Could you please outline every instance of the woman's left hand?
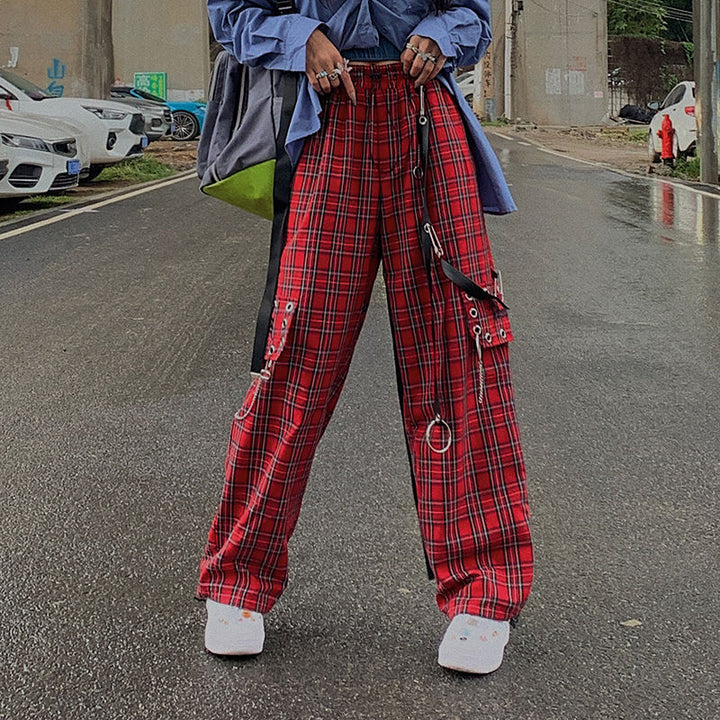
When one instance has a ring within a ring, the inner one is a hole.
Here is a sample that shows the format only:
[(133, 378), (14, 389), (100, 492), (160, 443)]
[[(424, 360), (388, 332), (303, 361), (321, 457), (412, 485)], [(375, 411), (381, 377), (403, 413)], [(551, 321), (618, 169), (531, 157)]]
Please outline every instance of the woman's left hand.
[(407, 45), (412, 47), (406, 47), (400, 57), (404, 73), (416, 79), (415, 87), (423, 85), (434, 78), (441, 70), (447, 59), (442, 53), (436, 42), (430, 38), (417, 35), (413, 35), (408, 41)]

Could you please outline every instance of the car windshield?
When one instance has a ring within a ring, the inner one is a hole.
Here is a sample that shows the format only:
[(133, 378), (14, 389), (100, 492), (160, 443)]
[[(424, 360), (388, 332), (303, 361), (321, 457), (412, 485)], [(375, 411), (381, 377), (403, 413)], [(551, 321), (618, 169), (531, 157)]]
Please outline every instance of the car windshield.
[(40, 100), (54, 97), (41, 88), (28, 80), (5, 69), (0, 69), (0, 77), (11, 83), (26, 94), (33, 100)]
[(165, 103), (165, 100), (146, 91), (138, 88), (134, 88), (133, 93), (143, 98), (152, 101), (161, 103)]

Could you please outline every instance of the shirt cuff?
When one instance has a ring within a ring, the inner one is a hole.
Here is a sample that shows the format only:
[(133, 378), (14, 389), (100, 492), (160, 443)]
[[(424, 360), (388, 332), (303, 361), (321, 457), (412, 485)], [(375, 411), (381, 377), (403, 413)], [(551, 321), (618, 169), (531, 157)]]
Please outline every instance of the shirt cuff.
[(408, 38), (413, 35), (418, 35), (423, 37), (427, 37), (435, 41), (444, 56), (450, 59), (455, 57), (455, 50), (450, 40), (450, 37), (445, 24), (439, 16), (433, 15), (429, 15), (422, 20), (414, 29)]
[(313, 32), (319, 28), (324, 31), (327, 27), (322, 21), (309, 18), (299, 14), (286, 15), (285, 18), (292, 18), (292, 23), (284, 43), (284, 53), (288, 59), (289, 65), (286, 69), (294, 72), (305, 72), (306, 68), (306, 46), (308, 39)]

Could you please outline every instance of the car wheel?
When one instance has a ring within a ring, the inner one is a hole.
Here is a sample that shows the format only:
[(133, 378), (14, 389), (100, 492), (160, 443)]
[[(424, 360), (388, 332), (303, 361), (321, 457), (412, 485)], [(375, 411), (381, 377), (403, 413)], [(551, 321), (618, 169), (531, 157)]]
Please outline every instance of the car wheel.
[(175, 131), (172, 135), (173, 139), (181, 141), (188, 141), (193, 139), (199, 134), (199, 121), (192, 113), (179, 110), (172, 113), (175, 126)]
[(661, 159), (660, 154), (655, 150), (653, 134), (652, 129), (648, 134), (648, 153), (649, 159), (651, 163), (659, 163)]

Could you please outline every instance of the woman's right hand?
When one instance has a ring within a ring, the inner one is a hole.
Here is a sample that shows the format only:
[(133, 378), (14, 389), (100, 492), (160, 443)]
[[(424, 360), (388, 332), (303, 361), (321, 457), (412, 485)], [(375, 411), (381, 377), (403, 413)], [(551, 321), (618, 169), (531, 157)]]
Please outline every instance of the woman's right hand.
[[(352, 103), (356, 105), (356, 92), (348, 71), (345, 67), (345, 61), (336, 47), (321, 30), (317, 29), (309, 37), (306, 46), (306, 74), (312, 87), (320, 94), (329, 94), (342, 83)], [(323, 72), (327, 74), (323, 77), (316, 77)]]

